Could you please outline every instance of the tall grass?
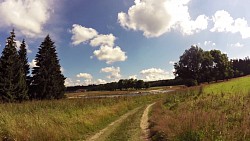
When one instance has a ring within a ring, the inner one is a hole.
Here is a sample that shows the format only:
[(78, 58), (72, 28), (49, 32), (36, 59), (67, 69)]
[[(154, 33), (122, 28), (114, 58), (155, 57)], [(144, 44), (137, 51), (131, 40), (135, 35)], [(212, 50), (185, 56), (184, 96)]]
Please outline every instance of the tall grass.
[(231, 81), (214, 84), (202, 87), (198, 87), (180, 91), (171, 94), (163, 101), (155, 105), (151, 119), (151, 127), (152, 138), (155, 140), (226, 140), (250, 140), (250, 77), (244, 77), (239, 79), (235, 79)]
[(123, 114), (136, 107), (143, 105), (160, 97), (161, 96), (144, 96), (142, 97), (124, 98), (90, 99), (80, 99), (66, 100), (68, 99), (53, 101), (37, 101), (21, 103), (0, 104), (0, 140), (37, 140), (35, 141), (44, 140), (81, 140), (85, 139), (96, 132), (103, 128)]

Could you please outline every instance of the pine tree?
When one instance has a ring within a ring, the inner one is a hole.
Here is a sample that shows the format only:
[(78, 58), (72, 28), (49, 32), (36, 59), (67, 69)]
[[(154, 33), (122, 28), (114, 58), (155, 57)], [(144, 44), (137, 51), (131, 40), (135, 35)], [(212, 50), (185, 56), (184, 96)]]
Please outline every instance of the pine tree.
[(18, 52), (20, 58), (20, 62), (21, 62), (23, 68), (26, 81), (27, 89), (29, 96), (30, 97), (31, 97), (30, 94), (29, 89), (31, 81), (31, 77), (29, 76), (30, 70), (28, 62), (27, 54), (27, 50), (25, 41), (24, 38), (20, 46), (20, 50)]
[(15, 35), (14, 30), (11, 32), (11, 36), (7, 39), (6, 45), (2, 53), (2, 55), (0, 59), (0, 97), (1, 101), (7, 102), (22, 101), (28, 99), (27, 91), (27, 87), (25, 78), (25, 74), (23, 69), (22, 64), (20, 61), (20, 58), (16, 49)]
[(63, 97), (64, 95), (65, 88), (64, 83), (65, 78), (64, 77), (61, 73), (59, 61), (57, 57), (56, 49), (54, 43), (51, 39), (49, 35), (48, 35), (41, 44), (38, 52), (36, 55), (36, 59), (35, 59), (37, 67), (34, 67), (32, 72), (33, 76), (32, 81), (32, 88), (33, 98), (38, 99), (59, 99)]

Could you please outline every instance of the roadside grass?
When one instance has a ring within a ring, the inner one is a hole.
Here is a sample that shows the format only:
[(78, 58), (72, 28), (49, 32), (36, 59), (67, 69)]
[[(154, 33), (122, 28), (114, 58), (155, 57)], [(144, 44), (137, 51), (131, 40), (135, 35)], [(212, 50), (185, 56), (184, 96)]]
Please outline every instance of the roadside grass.
[(154, 95), (152, 96), (147, 96), (137, 97), (129, 98), (131, 97), (116, 98), (94, 99), (69, 99), (49, 101), (38, 101), (19, 103), (12, 103), (0, 104), (0, 140), (34, 140), (38, 141), (43, 140), (47, 140), (51, 141), (58, 140), (83, 140), (90, 136), (94, 134), (101, 129), (105, 127), (120, 116), (129, 111), (135, 108), (156, 100), (162, 97), (162, 95)]
[(203, 140), (226, 140), (250, 140), (250, 77), (248, 76), (220, 83), (213, 84), (200, 87), (195, 87), (184, 90), (179, 90), (168, 95), (167, 98), (153, 106), (152, 115), (150, 119), (151, 123), (151, 130), (152, 140), (162, 141), (163, 140), (175, 140), (179, 141), (186, 140), (192, 140), (196, 141)]

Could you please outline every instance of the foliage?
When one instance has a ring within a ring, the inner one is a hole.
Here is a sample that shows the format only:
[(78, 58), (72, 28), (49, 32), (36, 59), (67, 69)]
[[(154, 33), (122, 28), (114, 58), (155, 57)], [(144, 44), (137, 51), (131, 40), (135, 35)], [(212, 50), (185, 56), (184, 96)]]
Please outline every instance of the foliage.
[(18, 101), (20, 102), (24, 100), (28, 99), (27, 88), (26, 79), (25, 75), (26, 73), (23, 67), (23, 63), (19, 56), (16, 47), (15, 36), (14, 29), (11, 33), (11, 36), (7, 38), (6, 46), (5, 47), (2, 53), (0, 60), (0, 101), (7, 102), (13, 102)]
[(203, 82), (207, 82), (210, 83), (210, 82), (215, 80), (215, 81), (228, 79), (234, 77), (234, 72), (233, 68), (232, 63), (228, 58), (226, 54), (220, 53), (222, 52), (218, 50), (204, 51), (200, 48), (197, 46), (191, 46), (191, 48), (185, 51), (181, 57), (180, 55), (180, 59), (179, 62), (175, 63), (174, 67), (176, 71), (175, 72), (175, 76), (180, 78), (184, 80), (188, 86), (193, 86), (199, 84)]
[(37, 67), (34, 67), (32, 73), (33, 74), (32, 81), (32, 98), (39, 99), (58, 99), (63, 98), (65, 89), (64, 82), (65, 78), (64, 77), (61, 73), (61, 67), (57, 58), (57, 55), (54, 43), (48, 35), (41, 44), (38, 52), (36, 55), (36, 59), (35, 59)]

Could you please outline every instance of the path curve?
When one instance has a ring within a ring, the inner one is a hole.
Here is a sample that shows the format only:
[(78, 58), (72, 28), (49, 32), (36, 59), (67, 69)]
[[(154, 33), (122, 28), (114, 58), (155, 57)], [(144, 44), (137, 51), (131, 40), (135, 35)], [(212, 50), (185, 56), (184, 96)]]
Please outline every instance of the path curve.
[(93, 136), (87, 139), (86, 141), (96, 141), (103, 140), (107, 137), (122, 123), (127, 117), (136, 113), (141, 107), (138, 107), (134, 109), (121, 116), (120, 118), (115, 121), (111, 123), (105, 128), (101, 130)]
[(150, 108), (156, 103), (151, 103), (153, 104), (148, 105), (144, 111), (141, 119), (140, 126), (142, 130), (143, 135), (142, 138), (144, 140), (149, 141), (149, 134), (150, 136), (149, 131), (149, 114), (148, 116)]

